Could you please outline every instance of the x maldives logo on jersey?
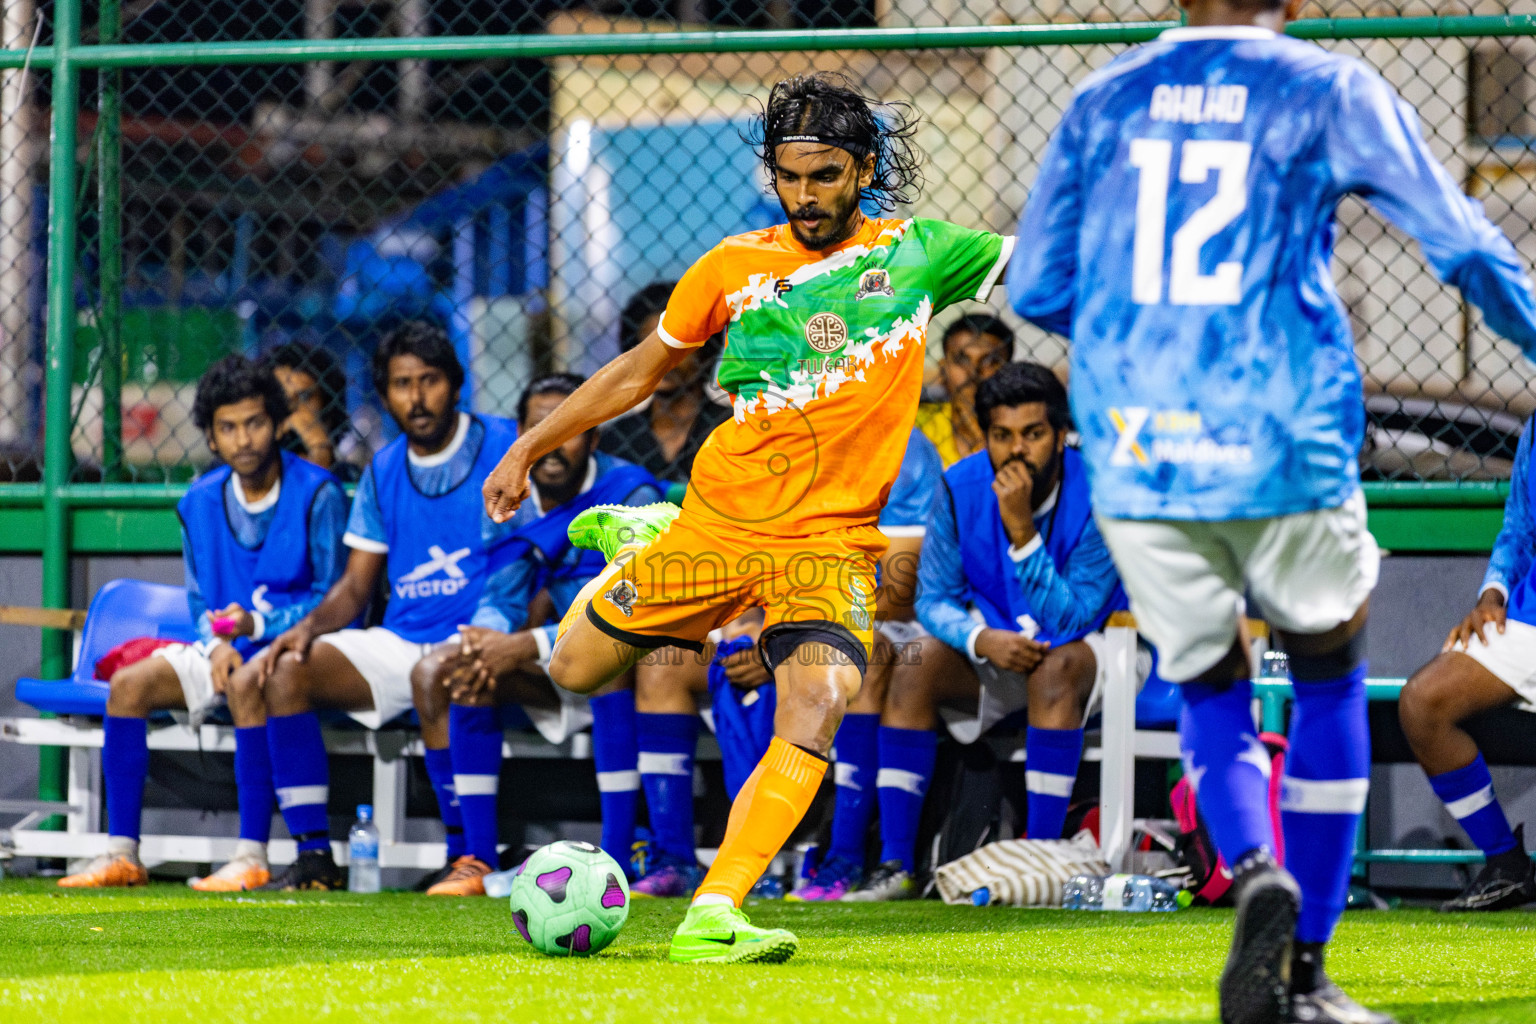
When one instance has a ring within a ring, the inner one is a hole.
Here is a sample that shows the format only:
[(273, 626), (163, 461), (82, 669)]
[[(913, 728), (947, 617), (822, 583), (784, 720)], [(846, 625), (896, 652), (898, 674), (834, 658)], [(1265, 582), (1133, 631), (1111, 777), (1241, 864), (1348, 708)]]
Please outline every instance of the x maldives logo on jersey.
[[(471, 548), (465, 547), (448, 553), (436, 544), (428, 547), (429, 560), (420, 564), (397, 580), (394, 588), (397, 596), (403, 598), (420, 598), (438, 595), (455, 595), (468, 584), (469, 580), (457, 563), (471, 555)], [(431, 578), (441, 572), (445, 578)]]
[[(1146, 407), (1111, 407), (1108, 416), (1116, 431), (1115, 444), (1110, 454), (1109, 465), (1118, 467), (1164, 463), (1177, 465), (1214, 464), (1240, 465), (1253, 462), (1253, 453), (1251, 444), (1219, 441), (1207, 434), (1201, 413), (1191, 410), (1153, 410)], [(1150, 443), (1144, 446), (1140, 439), (1144, 430), (1151, 435)]]

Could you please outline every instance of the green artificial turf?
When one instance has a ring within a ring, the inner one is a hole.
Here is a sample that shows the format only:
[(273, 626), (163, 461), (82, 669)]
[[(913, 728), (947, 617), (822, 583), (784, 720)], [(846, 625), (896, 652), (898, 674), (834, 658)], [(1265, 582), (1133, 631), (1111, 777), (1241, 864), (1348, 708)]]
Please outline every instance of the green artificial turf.
[[(1230, 936), (1231, 912), (1195, 910), (1139, 915), (951, 907), (932, 902), (845, 906), (768, 903), (748, 905), (754, 921), (794, 929), (802, 940), (800, 953), (787, 965), (679, 966), (665, 962), (666, 943), (683, 907), (678, 901), (637, 901), (624, 933), (604, 955), (583, 961), (541, 957), (516, 936), (504, 901), (395, 894), (203, 895), (169, 884), (143, 890), (63, 893), (44, 881), (0, 882), (0, 1021), (289, 1022), (321, 1018), (385, 1022), (747, 1022), (751, 1024), (949, 1020), (1050, 1022), (1215, 1020), (1214, 983)], [(1359, 999), (1395, 1013), (1403, 1022), (1536, 1023), (1536, 913), (1449, 917), (1418, 910), (1349, 913), (1331, 950), (1330, 970)]]

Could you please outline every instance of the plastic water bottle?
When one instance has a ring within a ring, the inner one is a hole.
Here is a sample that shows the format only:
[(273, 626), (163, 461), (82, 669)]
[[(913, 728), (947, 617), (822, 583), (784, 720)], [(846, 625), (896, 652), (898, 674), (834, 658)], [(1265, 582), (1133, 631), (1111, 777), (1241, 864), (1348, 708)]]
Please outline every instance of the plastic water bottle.
[(509, 898), (513, 882), (518, 872), (516, 868), (503, 871), (492, 872), (484, 876), (482, 880), (486, 896), (495, 899)]
[(1064, 885), (1063, 904), (1066, 909), (1124, 911), (1129, 912), (1172, 911), (1188, 904), (1188, 896), (1166, 881), (1144, 875), (1116, 874), (1104, 877), (1080, 874), (1073, 877)]
[(349, 891), (356, 893), (378, 893), (380, 889), (380, 870), (378, 861), (379, 845), (379, 833), (373, 822), (373, 807), (365, 804), (357, 806), (357, 819), (349, 829)]
[(1289, 677), (1288, 656), (1284, 651), (1271, 649), (1264, 652), (1260, 669), (1260, 678), (1278, 681), (1287, 681)]
[(990, 889), (984, 886), (973, 891), (971, 895), (971, 899), (974, 906), (981, 907), (987, 906), (991, 904), (991, 896)]

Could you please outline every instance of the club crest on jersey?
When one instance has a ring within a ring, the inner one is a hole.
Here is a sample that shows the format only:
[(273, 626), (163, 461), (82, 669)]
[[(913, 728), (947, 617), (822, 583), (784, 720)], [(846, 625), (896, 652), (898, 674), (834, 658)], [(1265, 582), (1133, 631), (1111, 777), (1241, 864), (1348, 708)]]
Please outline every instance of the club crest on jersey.
[(808, 344), (815, 350), (821, 353), (829, 353), (837, 349), (847, 341), (848, 335), (846, 323), (840, 316), (829, 312), (821, 312), (812, 317), (807, 323), (805, 329), (805, 337)]
[(864, 272), (861, 276), (858, 289), (855, 295), (855, 301), (860, 301), (871, 296), (880, 295), (893, 298), (895, 293), (891, 285), (888, 271), (884, 269), (871, 269)]
[(632, 582), (626, 579), (622, 579), (604, 594), (605, 599), (614, 605), (627, 617), (631, 617), (633, 613), (633, 603), (638, 599), (638, 594)]

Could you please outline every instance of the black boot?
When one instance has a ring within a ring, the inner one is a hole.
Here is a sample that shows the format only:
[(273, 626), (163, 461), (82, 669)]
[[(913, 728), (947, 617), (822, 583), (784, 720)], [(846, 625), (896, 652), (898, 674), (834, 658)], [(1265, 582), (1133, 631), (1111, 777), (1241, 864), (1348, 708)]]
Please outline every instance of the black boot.
[(1440, 909), (1445, 912), (1504, 910), (1536, 901), (1536, 865), (1525, 851), (1522, 823), (1514, 829), (1516, 844), (1514, 848), (1503, 853), (1490, 856), (1476, 877), (1458, 896), (1442, 905)]
[(336, 891), (346, 888), (346, 877), (333, 858), (330, 848), (300, 852), (295, 862), (267, 884), (261, 887), (261, 891)]
[(1292, 960), (1290, 1014), (1288, 1021), (1294, 1024), (1397, 1024), (1392, 1017), (1362, 1007), (1341, 990), (1326, 974), (1323, 967), (1323, 943), (1296, 943)]
[(1260, 849), (1245, 856), (1233, 870), (1237, 913), (1231, 950), (1219, 982), (1221, 1024), (1281, 1024), (1288, 1019), (1291, 949), (1300, 903), (1300, 891), (1294, 879), (1275, 863), (1267, 851)]

